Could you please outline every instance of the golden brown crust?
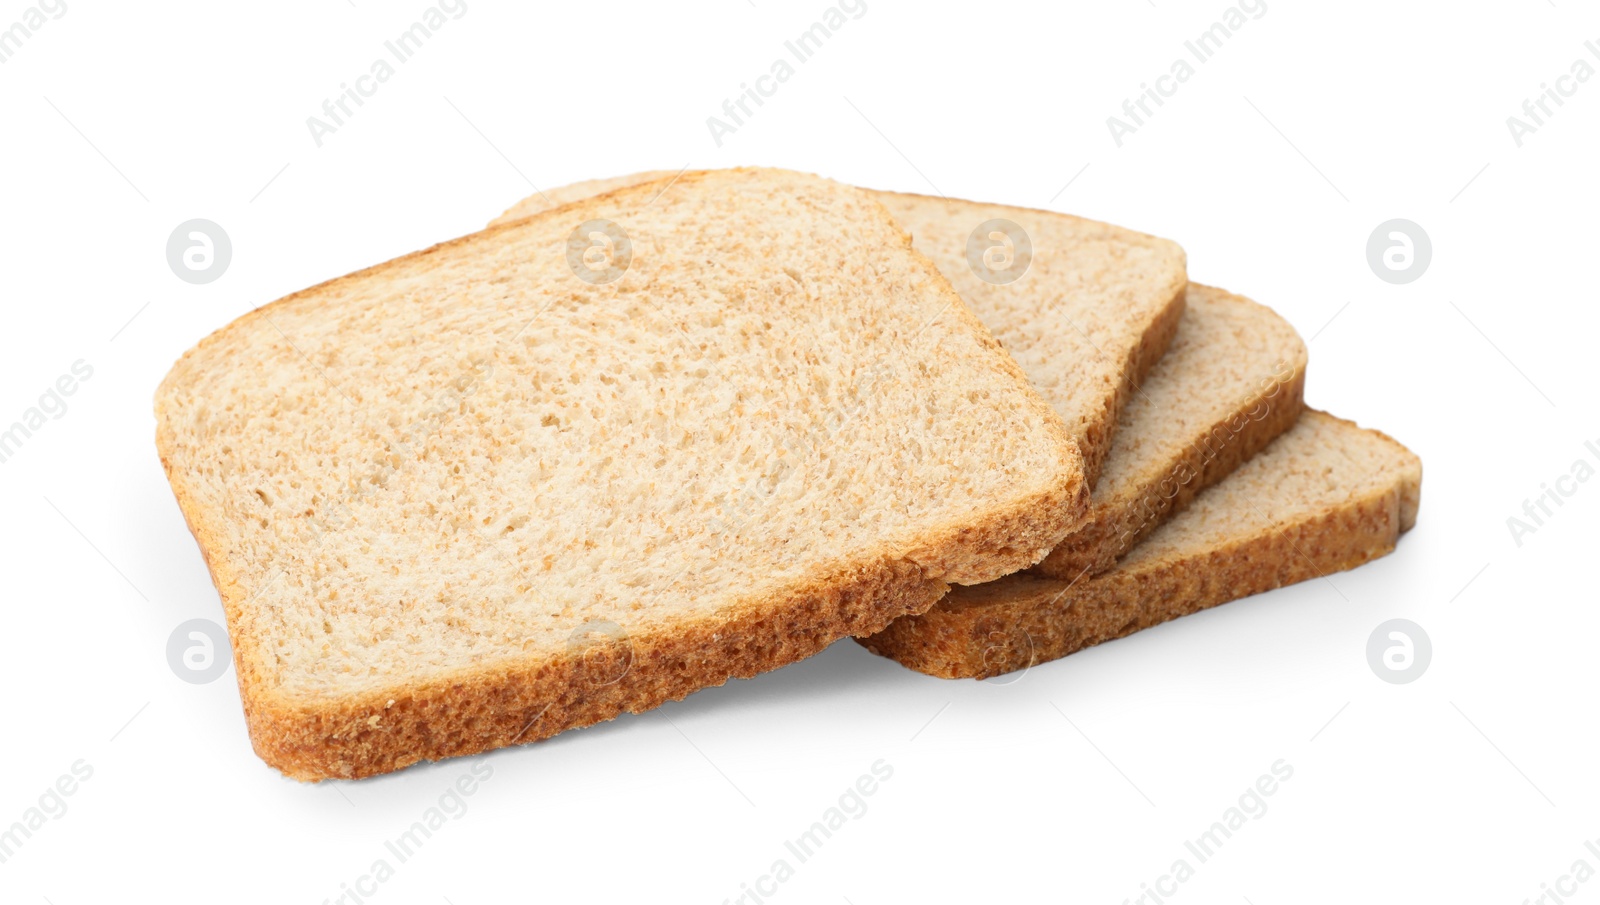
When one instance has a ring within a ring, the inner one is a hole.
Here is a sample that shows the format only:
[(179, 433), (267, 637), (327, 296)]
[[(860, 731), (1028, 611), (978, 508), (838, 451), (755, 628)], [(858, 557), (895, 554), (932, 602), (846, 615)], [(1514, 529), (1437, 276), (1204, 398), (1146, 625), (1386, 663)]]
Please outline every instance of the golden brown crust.
[[(1145, 328), (1137, 343), (1127, 350), (1117, 370), (1118, 380), (1113, 392), (1104, 398), (1100, 407), (1083, 426), (1079, 444), (1084, 462), (1084, 472), (1091, 494), (1112, 448), (1120, 414), (1126, 401), (1166, 352), (1175, 336), (1185, 311), (1188, 285), (1180, 271), (1171, 296)], [(1048, 217), (1090, 225), (1123, 242), (1168, 246), (1181, 256), (1183, 250), (1172, 241), (1115, 225), (1050, 210), (1026, 208), (916, 193), (866, 190), (874, 196), (916, 200), (929, 203), (960, 204), (1010, 210), (1016, 213)]]
[(1005, 605), (933, 609), (922, 615), (900, 618), (882, 632), (860, 641), (867, 649), (921, 672), (945, 678), (985, 678), (1029, 667), (1194, 612), (1243, 597), (1354, 567), (1392, 551), (1398, 533), (1400, 496), (1398, 489), (1290, 527), (1283, 533), (1212, 551), (1200, 558), (1134, 574), (1117, 570), (1080, 581), (1070, 592), (1061, 593), (1061, 582), (1020, 577), (1003, 579), (995, 584), (1015, 584), (1016, 597)]
[[(898, 617), (927, 610), (947, 591), (950, 581), (986, 581), (1033, 563), (1082, 520), (1089, 498), (1077, 447), (1051, 408), (1028, 389), (1024, 373), (1003, 351), (924, 257), (932, 285), (950, 300), (949, 316), (973, 326), (986, 345), (999, 352), (994, 363), (1026, 391), (1023, 400), (1062, 450), (1061, 468), (1043, 491), (931, 529), (907, 554), (871, 550), (811, 580), (667, 631), (639, 629), (623, 646), (582, 647), (539, 659), (483, 664), (421, 682), (329, 699), (291, 699), (280, 694), (256, 668), (260, 638), (252, 632), (251, 597), (225, 553), (224, 513), (203, 505), (172, 458), (175, 445), (166, 404), (169, 384), (220, 330), (183, 355), (157, 393), (157, 449), (175, 496), (218, 588), (232, 639), (241, 697), (253, 745), (260, 758), (295, 779), (356, 778), (392, 771), (420, 761), (481, 752), (644, 710), (735, 677), (748, 677), (810, 656), (840, 637), (876, 633)], [(269, 308), (356, 279), (373, 267), (285, 297), (247, 314), (222, 330), (250, 323)], [(466, 236), (399, 259), (435, 254), (478, 237)], [(881, 216), (898, 231), (907, 250), (911, 240), (880, 205)], [(623, 659), (628, 665), (619, 678), (612, 677)], [(702, 179), (705, 173), (687, 173), (680, 180)]]
[(1286, 370), (1273, 376), (1274, 382), (1204, 431), (1205, 441), (1185, 446), (1180, 457), (1164, 470), (1162, 479), (1142, 487), (1138, 498), (1128, 503), (1093, 507), (1083, 527), (1072, 533), (1034, 568), (1037, 573), (1048, 577), (1069, 579), (1103, 573), (1171, 516), (1183, 510), (1198, 493), (1220, 481), (1294, 425), (1305, 405), (1303, 400), (1306, 366), (1303, 346), (1295, 360), (1283, 363)]
[[(628, 637), (625, 656), (587, 648), (567, 658), (481, 667), (429, 683), (322, 702), (282, 701), (253, 675), (236, 639), (234, 660), (248, 728), (256, 755), (294, 779), (359, 778), (393, 771), (418, 762), (475, 753), (550, 737), (564, 730), (606, 721), (626, 712), (640, 712), (734, 678), (747, 678), (816, 654), (840, 637), (878, 633), (899, 617), (928, 610), (950, 587), (944, 580), (928, 578), (923, 564), (885, 560), (748, 606), (737, 616), (674, 629), (671, 635)], [(1060, 536), (1072, 523), (1067, 508), (1035, 500), (985, 525), (957, 530), (943, 540), (966, 554), (992, 561), (997, 551), (1016, 543), (1015, 531), (1034, 538)], [(205, 525), (205, 514), (161, 456), (182, 511), (221, 595), (230, 627), (240, 624), (243, 594), (214, 540), (221, 536)], [(620, 680), (612, 680), (621, 662), (627, 670)]]
[(1072, 581), (1019, 574), (961, 592), (959, 598), (947, 598), (922, 615), (903, 617), (878, 634), (857, 640), (868, 649), (918, 671), (944, 678), (985, 678), (1033, 666), (1154, 625), (1236, 599), (1355, 567), (1393, 551), (1399, 535), (1414, 522), (1421, 478), (1420, 461), (1389, 437), (1372, 432), (1404, 453), (1390, 483), (1352, 498), (1347, 503), (1193, 555), (1147, 562)]
[[(926, 610), (948, 590), (947, 583), (926, 577), (914, 563), (887, 562), (792, 589), (784, 611), (753, 604), (731, 619), (710, 620), (657, 637), (627, 637), (623, 643), (581, 648), (562, 658), (479, 667), (424, 684), (323, 701), (298, 702), (279, 699), (258, 678), (241, 672), (250, 668), (236, 642), (234, 661), (252, 746), (262, 760), (295, 779), (359, 778), (390, 772), (422, 761), (471, 754), (547, 738), (565, 730), (605, 721), (627, 712), (641, 712), (733, 678), (746, 678), (814, 655), (842, 636), (877, 632), (897, 617)], [(234, 581), (225, 556), (213, 555), (215, 537), (182, 481), (172, 480), (173, 490), (222, 598), (230, 627), (239, 625), (242, 588)], [(980, 540), (994, 541), (989, 532), (977, 530)], [(162, 462), (172, 479), (171, 467), (163, 454)]]
[(1167, 351), (1177, 331), (1186, 307), (1187, 285), (1180, 287), (1154, 320), (1148, 325), (1138, 344), (1129, 351), (1121, 369), (1121, 377), (1114, 398), (1109, 400), (1099, 423), (1089, 427), (1089, 445), (1093, 453), (1085, 450), (1085, 470), (1092, 489), (1098, 479), (1105, 462), (1112, 450), (1119, 418), (1125, 403)]
[(733, 617), (674, 627), (670, 634), (632, 637), (583, 649), (566, 657), (492, 665), (410, 687), (303, 704), (275, 701), (260, 693), (246, 696), (246, 711), (254, 748), (261, 758), (295, 779), (359, 778), (397, 770), (418, 762), (476, 753), (547, 738), (565, 730), (604, 722), (626, 712), (641, 712), (733, 678), (747, 678), (816, 654), (842, 636), (875, 632), (898, 616), (924, 610), (942, 596), (948, 585), (925, 577), (915, 566), (884, 563), (853, 575), (817, 582), (788, 594), (783, 609), (753, 605)]

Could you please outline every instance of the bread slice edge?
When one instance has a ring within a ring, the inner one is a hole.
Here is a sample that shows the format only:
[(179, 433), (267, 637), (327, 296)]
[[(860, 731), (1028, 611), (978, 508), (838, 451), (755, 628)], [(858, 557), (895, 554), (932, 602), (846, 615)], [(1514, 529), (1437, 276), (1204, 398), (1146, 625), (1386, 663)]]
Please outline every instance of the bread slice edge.
[[(1240, 399), (1236, 407), (1201, 430), (1195, 442), (1186, 445), (1179, 456), (1163, 464), (1161, 479), (1141, 487), (1131, 505), (1118, 501), (1103, 501), (1091, 495), (1091, 509), (1083, 527), (1072, 533), (1033, 569), (1047, 577), (1069, 579), (1103, 573), (1147, 536), (1187, 506), (1201, 491), (1219, 482), (1294, 425), (1305, 405), (1303, 400), (1308, 354), (1303, 342), (1298, 341), (1285, 353), (1273, 375), (1265, 375), (1249, 396)], [(1190, 287), (1221, 294), (1233, 302), (1258, 308), (1277, 318), (1268, 306), (1218, 288), (1191, 283)]]
[(1387, 473), (1385, 482), (1330, 509), (1240, 537), (1200, 554), (1131, 569), (1122, 566), (1092, 578), (1068, 581), (1025, 574), (1004, 578), (1003, 598), (966, 606), (938, 605), (924, 614), (902, 618), (874, 636), (857, 639), (866, 649), (920, 672), (942, 678), (988, 678), (1023, 669), (1195, 612), (1266, 591), (1350, 569), (1393, 552), (1401, 535), (1415, 524), (1421, 489), (1421, 463), (1417, 456), (1387, 435), (1308, 408), (1306, 416), (1327, 418), (1369, 434), (1395, 447), (1403, 464)]

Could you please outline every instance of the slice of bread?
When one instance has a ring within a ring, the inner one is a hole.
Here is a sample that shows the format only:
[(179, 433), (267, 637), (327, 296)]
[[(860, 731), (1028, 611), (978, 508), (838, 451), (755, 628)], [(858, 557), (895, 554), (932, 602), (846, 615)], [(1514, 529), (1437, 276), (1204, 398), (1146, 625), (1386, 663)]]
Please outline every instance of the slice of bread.
[(1171, 515), (1185, 507), (1196, 494), (1219, 481), (1294, 424), (1301, 411), (1308, 350), (1292, 326), (1267, 307), (1216, 288), (1190, 283), (1186, 307), (1174, 342), (1122, 410), (1114, 445), (1093, 491), (1089, 521), (1060, 544), (1034, 570), (1045, 576), (1070, 579), (1103, 572)]
[(899, 619), (884, 631), (860, 642), (868, 648), (918, 671), (946, 678), (994, 676), (1035, 665), (1227, 601), (1356, 566), (1394, 550), (1398, 535), (1414, 525), (1420, 500), (1421, 460), (1390, 437), (1317, 411), (1306, 410), (1295, 426), (1153, 533), (1108, 573), (1072, 581), (1022, 574), (976, 587), (956, 589), (926, 614)]
[[(909, 194), (873, 192), (957, 289), (969, 307), (1017, 360), (1034, 385), (1064, 419), (1084, 456), (1085, 472), (1093, 488), (1109, 451), (1124, 402), (1167, 348), (1182, 316), (1187, 281), (1185, 252), (1175, 243), (1108, 224), (1053, 212)], [(588, 181), (527, 197), (492, 222), (512, 222), (593, 191), (598, 193), (649, 182), (656, 192), (669, 195), (677, 189), (670, 171), (651, 171)], [(1012, 245), (1004, 250), (1023, 272), (1001, 283), (981, 262), (978, 250), (1001, 249), (1001, 241)], [(1019, 226), (1031, 251), (995, 228), (995, 220)]]
[(217, 331), (179, 359), (156, 393), (157, 445), (173, 489), (222, 595), (251, 739), (261, 758), (294, 778), (359, 777), (548, 736), (783, 665), (932, 605), (952, 582), (981, 583), (1036, 562), (1080, 521), (1088, 503), (1081, 456), (1059, 417), (871, 195), (816, 177), (770, 169), (683, 173), (669, 195), (641, 185), (442, 244), (277, 300)]

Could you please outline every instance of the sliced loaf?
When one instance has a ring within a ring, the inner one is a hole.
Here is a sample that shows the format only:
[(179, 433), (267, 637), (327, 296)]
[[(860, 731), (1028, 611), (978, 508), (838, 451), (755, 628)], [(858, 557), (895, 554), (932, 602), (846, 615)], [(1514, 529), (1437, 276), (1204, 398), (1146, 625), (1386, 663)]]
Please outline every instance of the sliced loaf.
[(1295, 426), (1153, 533), (1109, 572), (1072, 581), (1022, 574), (972, 588), (958, 588), (927, 613), (896, 620), (886, 631), (860, 641), (867, 648), (919, 671), (942, 677), (989, 677), (1028, 667), (1227, 601), (1356, 566), (1392, 551), (1399, 535), (1414, 525), (1420, 500), (1421, 460), (1389, 437), (1317, 411), (1306, 410)]
[(474, 234), (297, 293), (247, 314), (184, 354), (156, 392), (157, 445), (175, 494), (222, 594), (248, 726), (258, 755), (293, 778), (358, 777), (545, 737), (780, 666), (933, 605), (952, 582), (981, 583), (1036, 562), (1080, 520), (1088, 500), (1081, 455), (1060, 419), (876, 199), (854, 188), (783, 170), (686, 172), (667, 195), (642, 185)]

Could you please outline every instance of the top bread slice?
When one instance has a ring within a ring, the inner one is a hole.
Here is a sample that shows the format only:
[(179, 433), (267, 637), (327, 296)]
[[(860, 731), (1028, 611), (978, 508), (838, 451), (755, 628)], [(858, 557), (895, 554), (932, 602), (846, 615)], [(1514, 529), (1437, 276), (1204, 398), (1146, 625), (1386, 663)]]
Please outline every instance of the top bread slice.
[(1101, 573), (1200, 492), (1220, 480), (1294, 424), (1301, 410), (1308, 350), (1292, 326), (1266, 306), (1216, 288), (1189, 283), (1186, 308), (1172, 344), (1121, 411), (1115, 442), (1093, 492), (1089, 519), (1034, 569), (1044, 575), (1068, 579)]
[[(1089, 484), (1093, 488), (1112, 445), (1121, 407), (1170, 343), (1182, 314), (1187, 283), (1185, 254), (1176, 243), (1112, 225), (1054, 212), (910, 194), (873, 193), (912, 235), (916, 248), (929, 256), (956, 288), (965, 302), (1020, 364), (1034, 386), (1063, 418), (1082, 452)], [(678, 190), (672, 174), (664, 170), (580, 183), (523, 199), (493, 222), (508, 222), (574, 199), (578, 192), (603, 191), (647, 182), (666, 197)], [(1008, 281), (997, 280), (971, 249), (995, 247), (995, 220), (1016, 225), (1031, 248), (1031, 259), (1023, 273)]]
[(179, 360), (156, 393), (157, 445), (171, 484), (223, 598), (251, 739), (264, 760), (295, 778), (355, 777), (548, 736), (795, 661), (846, 635), (874, 633), (896, 616), (925, 610), (955, 582), (984, 582), (1036, 562), (1080, 521), (1088, 499), (1080, 453), (1058, 416), (872, 196), (821, 178), (771, 169), (684, 173), (666, 196), (645, 184), (477, 233), (297, 293), (252, 312), (207, 338)]
[(1412, 452), (1385, 435), (1317, 411), (1306, 410), (1296, 425), (1154, 532), (1107, 573), (1068, 581), (1024, 573), (976, 587), (956, 589), (928, 613), (899, 619), (883, 632), (860, 643), (915, 670), (946, 678), (994, 676), (1035, 665), (1224, 602), (1353, 567), (1393, 551), (1399, 535), (1415, 525), (1421, 493), (1421, 462)]

